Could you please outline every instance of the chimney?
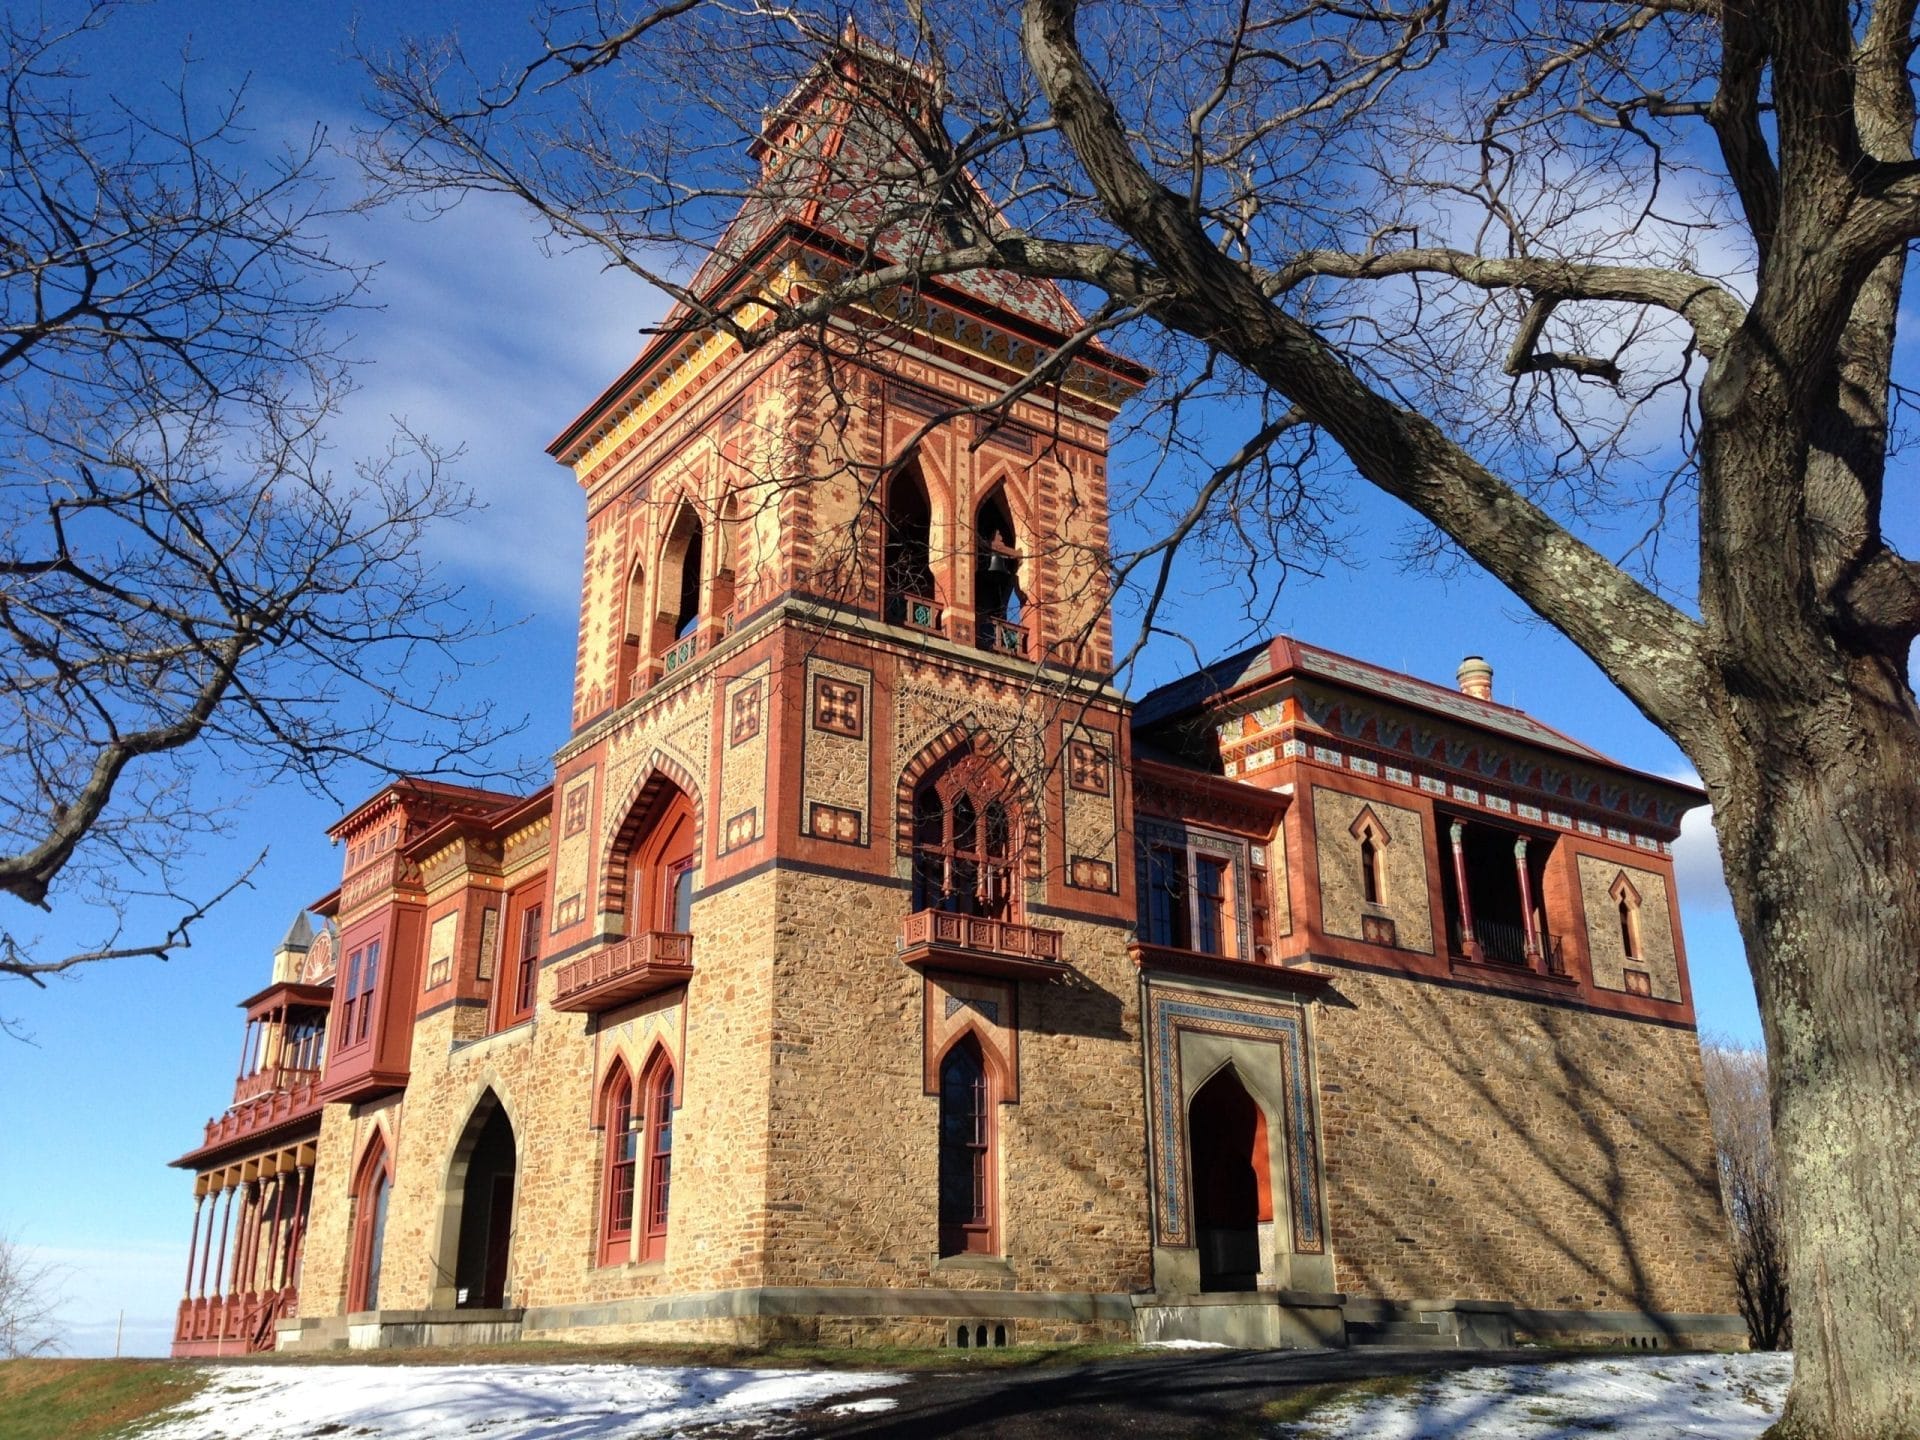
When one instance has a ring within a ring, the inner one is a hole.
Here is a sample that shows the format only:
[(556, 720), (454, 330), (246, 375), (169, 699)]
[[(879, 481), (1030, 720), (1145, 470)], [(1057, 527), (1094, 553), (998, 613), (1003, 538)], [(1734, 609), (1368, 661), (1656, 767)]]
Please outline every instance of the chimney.
[(1469, 655), (1461, 663), (1457, 671), (1458, 688), (1464, 693), (1478, 699), (1492, 701), (1493, 668), (1485, 659), (1476, 655)]

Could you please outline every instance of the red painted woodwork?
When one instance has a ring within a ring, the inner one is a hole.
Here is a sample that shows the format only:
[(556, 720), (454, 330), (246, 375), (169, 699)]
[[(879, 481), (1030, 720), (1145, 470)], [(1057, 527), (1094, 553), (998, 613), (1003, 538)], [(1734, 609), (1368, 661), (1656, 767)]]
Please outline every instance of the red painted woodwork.
[(635, 1122), (634, 1092), (632, 1078), (624, 1064), (617, 1062), (606, 1083), (601, 1117), (605, 1132), (601, 1253), (601, 1264), (621, 1264), (631, 1258), (631, 1243), (637, 1184), (639, 1134)]
[(354, 1190), (353, 1230), (350, 1257), (348, 1311), (358, 1313), (378, 1307), (380, 1277), (384, 1256), (385, 1229), (391, 1184), (391, 1172), (384, 1144), (377, 1138), (362, 1163), (360, 1175)]
[(238, 1104), (206, 1123), (202, 1145), (171, 1163), (179, 1167), (202, 1168), (214, 1163), (237, 1147), (257, 1145), (268, 1140), (284, 1139), (305, 1125), (317, 1131), (322, 1099), (318, 1082), (310, 1076), (283, 1089), (271, 1089)]
[(1163, 973), (1219, 978), (1300, 994), (1316, 994), (1331, 984), (1332, 976), (1325, 972), (1282, 961), (1252, 961), (1230, 957), (1206, 955), (1195, 951), (1135, 942), (1128, 946), (1128, 953), (1137, 968)]
[(900, 943), (902, 961), (915, 969), (932, 968), (976, 974), (1045, 981), (1064, 979), (1072, 971), (1060, 960), (1062, 935), (1060, 931), (942, 910), (919, 910), (905, 917)]
[[(409, 1070), (421, 955), (424, 945), (424, 905), (393, 903), (349, 927), (342, 935), (343, 963), (329, 1026), (329, 1049), (320, 1091), (325, 1102), (362, 1101), (405, 1087)], [(377, 942), (379, 953), (371, 988), (366, 981), (367, 956)], [(363, 955), (359, 987), (352, 989), (351, 956)]]
[(997, 1254), (995, 1143), (996, 1098), (990, 1070), (978, 1038), (969, 1032), (954, 1042), (939, 1066), (938, 1194), (939, 1248), (942, 1255)]
[(545, 912), (545, 877), (539, 881), (511, 891), (504, 909), (505, 928), (501, 951), (503, 958), (496, 975), (491, 1009), (493, 1030), (505, 1029), (531, 1017), (536, 999)]
[(692, 934), (652, 931), (603, 946), (560, 968), (553, 1009), (594, 1014), (687, 983), (694, 976)]
[(671, 1184), (675, 1091), (675, 1070), (663, 1051), (657, 1052), (642, 1077), (641, 1090), (646, 1100), (645, 1133), (645, 1172), (640, 1185), (640, 1194), (644, 1197), (640, 1259), (659, 1260), (664, 1258), (670, 1218)]
[(298, 1291), (292, 1286), (281, 1289), (182, 1300), (178, 1308), (171, 1353), (177, 1359), (272, 1351), (276, 1345), (275, 1323), (297, 1313)]
[(480, 1308), (497, 1309), (504, 1305), (513, 1225), (514, 1175), (506, 1174), (494, 1176), (489, 1206), (484, 1279), (478, 1303)]

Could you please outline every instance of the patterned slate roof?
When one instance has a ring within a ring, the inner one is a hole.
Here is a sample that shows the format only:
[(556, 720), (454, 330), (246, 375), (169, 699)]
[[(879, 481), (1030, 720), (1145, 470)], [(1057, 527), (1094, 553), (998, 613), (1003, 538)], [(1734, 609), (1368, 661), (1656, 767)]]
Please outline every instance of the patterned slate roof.
[[(693, 294), (705, 296), (722, 284), (733, 268), (782, 223), (791, 221), (844, 243), (880, 262), (903, 263), (946, 248), (945, 227), (961, 212), (1001, 229), (1006, 225), (996, 206), (966, 177), (943, 195), (921, 161), (906, 110), (878, 103), (879, 92), (890, 87), (910, 95), (916, 84), (902, 61), (855, 38), (831, 65), (824, 65), (798, 87), (770, 124), (757, 149), (764, 166), (762, 177), (690, 285)], [(970, 271), (940, 278), (939, 283), (1061, 336), (1077, 331), (1085, 321), (1056, 284), (1002, 272)], [(901, 87), (870, 83), (868, 78), (882, 67), (903, 77)], [(858, 80), (845, 73), (856, 64), (866, 72)]]
[(1135, 725), (1145, 727), (1251, 687), (1267, 678), (1292, 673), (1336, 683), (1386, 700), (1435, 712), (1480, 728), (1496, 731), (1530, 744), (1604, 764), (1615, 765), (1605, 755), (1517, 709), (1474, 697), (1458, 690), (1412, 677), (1287, 637), (1281, 637), (1226, 658), (1148, 693), (1135, 708)]

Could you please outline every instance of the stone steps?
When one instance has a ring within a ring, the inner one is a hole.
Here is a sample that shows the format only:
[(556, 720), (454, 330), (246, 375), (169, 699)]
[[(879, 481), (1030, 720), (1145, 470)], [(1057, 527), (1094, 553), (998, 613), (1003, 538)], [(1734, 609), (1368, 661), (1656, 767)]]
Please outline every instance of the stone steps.
[(1349, 1347), (1373, 1346), (1378, 1347), (1428, 1349), (1451, 1349), (1457, 1347), (1457, 1338), (1437, 1323), (1427, 1321), (1386, 1320), (1370, 1322), (1348, 1322), (1345, 1328)]

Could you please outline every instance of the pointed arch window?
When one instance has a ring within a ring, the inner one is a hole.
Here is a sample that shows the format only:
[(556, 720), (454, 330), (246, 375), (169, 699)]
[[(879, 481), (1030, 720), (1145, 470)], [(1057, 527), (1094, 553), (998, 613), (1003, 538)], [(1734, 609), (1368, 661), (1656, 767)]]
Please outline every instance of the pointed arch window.
[(391, 1189), (391, 1169), (385, 1142), (377, 1136), (362, 1163), (353, 1197), (354, 1209), (348, 1310), (354, 1313), (379, 1309), (385, 1233)]
[(1016, 920), (1014, 870), (1017, 848), (1018, 817), (1007, 796), (1004, 780), (996, 770), (969, 753), (929, 774), (915, 790), (913, 813), (913, 909), (942, 910), (1003, 920)]
[(674, 1124), (675, 1070), (663, 1050), (657, 1053), (641, 1079), (646, 1111), (644, 1124), (645, 1170), (642, 1197), (641, 1259), (664, 1259), (670, 1214), (672, 1156)]
[(896, 472), (888, 485), (884, 518), (884, 582), (887, 620), (929, 630), (938, 630), (940, 616), (931, 559), (932, 508), (928, 490), (916, 464), (909, 464)]
[(956, 1041), (942, 1060), (939, 1072), (938, 1203), (940, 1254), (995, 1254), (995, 1106), (990, 1074), (977, 1037), (970, 1032)]
[(659, 790), (644, 804), (643, 817), (625, 848), (627, 934), (633, 935), (651, 931), (690, 934), (690, 916), (698, 858), (696, 819), (691, 800), (681, 790), (662, 779)]
[(703, 563), (705, 536), (700, 519), (691, 504), (682, 504), (675, 516), (662, 547), (654, 583), (656, 615), (653, 647), (666, 675), (693, 659), (700, 647), (699, 631), (705, 615), (703, 600)]
[(634, 1084), (625, 1064), (617, 1061), (603, 1088), (601, 1119), (604, 1130), (603, 1189), (601, 1264), (623, 1263), (631, 1257), (640, 1139), (639, 1127), (640, 1113), (635, 1104)]
[(644, 688), (647, 657), (644, 652), (647, 626), (645, 616), (645, 572), (642, 564), (636, 561), (629, 573), (623, 599), (622, 634), (617, 664), (615, 704), (623, 703), (638, 694)]
[(1629, 964), (1642, 964), (1643, 952), (1640, 913), (1641, 897), (1623, 870), (1618, 874), (1610, 887), (1610, 893), (1615, 902), (1617, 923), (1623, 958)]
[(1020, 586), (1020, 561), (1015, 528), (1003, 488), (997, 490), (982, 503), (976, 513), (975, 605), (979, 643), (983, 649), (1019, 654), (1025, 653), (1026, 641), (1023, 620), (1026, 598)]

